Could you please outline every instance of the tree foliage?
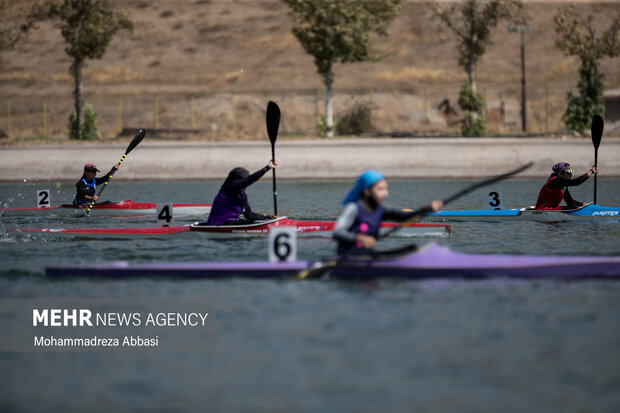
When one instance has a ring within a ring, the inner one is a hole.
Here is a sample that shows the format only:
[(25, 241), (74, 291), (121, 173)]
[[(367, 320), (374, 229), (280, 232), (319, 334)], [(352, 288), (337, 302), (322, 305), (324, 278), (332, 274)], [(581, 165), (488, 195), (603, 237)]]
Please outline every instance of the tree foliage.
[(318, 73), (325, 79), (333, 64), (337, 62), (347, 63), (379, 60), (381, 56), (372, 46), (371, 34), (375, 33), (379, 35), (387, 35), (387, 26), (398, 14), (402, 0), (281, 0), (290, 7), (290, 12), (295, 24), (293, 32), (306, 52), (314, 57)]
[(370, 103), (362, 102), (357, 102), (339, 118), (336, 127), (336, 129), (339, 135), (361, 135), (367, 133), (372, 133), (374, 130), (372, 118), (372, 106)]
[(103, 57), (107, 47), (116, 34), (121, 30), (133, 30), (133, 24), (125, 11), (114, 11), (107, 0), (64, 0), (60, 2), (52, 1), (35, 5), (29, 16), (27, 27), (34, 25), (39, 21), (51, 20), (57, 22), (58, 27), (67, 44), (65, 51), (67, 55), (73, 58), (75, 62), (83, 62), (87, 59), (99, 59)]
[(69, 71), (74, 76), (75, 84), (74, 94), (76, 115), (73, 132), (70, 136), (74, 138), (79, 138), (81, 121), (83, 80), (82, 71), (87, 59), (98, 59), (102, 58), (110, 42), (119, 31), (124, 30), (133, 31), (133, 24), (125, 11), (114, 11), (107, 0), (64, 0), (60, 1), (50, 1), (33, 6), (23, 30), (28, 31), (41, 21), (51, 21), (55, 22), (66, 42), (65, 53), (73, 59)]
[(101, 138), (98, 122), (96, 118), (96, 113), (91, 105), (87, 104), (84, 107), (84, 120), (82, 124), (78, 126), (80, 128), (80, 132), (79, 136), (73, 136), (76, 126), (76, 117), (75, 112), (71, 113), (69, 120), (68, 133), (73, 139), (88, 140), (96, 140)]
[(491, 32), (502, 20), (512, 20), (523, 24), (527, 19), (521, 0), (466, 0), (453, 3), (449, 6), (442, 6), (435, 2), (435, 13), (444, 24), (451, 30), (458, 40), (459, 65), (468, 73), (471, 87), (475, 90), (475, 79), (474, 75), (475, 69), (488, 47), (492, 43)]
[(333, 68), (334, 63), (348, 63), (380, 60), (382, 54), (372, 47), (373, 34), (386, 36), (389, 23), (398, 15), (402, 0), (281, 0), (290, 7), (290, 15), (294, 21), (293, 33), (307, 53), (313, 56), (316, 67), (327, 89), (326, 98), (325, 123), (327, 136), (333, 136), (332, 86), (334, 81)]
[(467, 0), (453, 3), (449, 6), (443, 6), (435, 2), (435, 14), (453, 33), (458, 38), (458, 65), (464, 69), (468, 76), (468, 82), (461, 90), (459, 98), (459, 105), (466, 113), (462, 121), (462, 132), (464, 136), (477, 136), (484, 135), (486, 128), (486, 122), (483, 114), (484, 102), (483, 96), (476, 92), (475, 70), (488, 47), (492, 43), (491, 32), (502, 20), (511, 20), (522, 24), (528, 20), (521, 0)]
[(483, 114), (485, 103), (484, 97), (478, 92), (472, 89), (470, 85), (466, 83), (461, 88), (458, 101), (459, 106), (466, 112), (464, 117), (461, 122), (461, 131), (464, 136), (483, 136), (486, 132), (486, 121)]
[(603, 93), (605, 87), (604, 82), (604, 77), (600, 72), (599, 65), (600, 60), (605, 57), (617, 57), (620, 53), (620, 13), (612, 21), (609, 27), (599, 36), (597, 35), (594, 18), (591, 14), (585, 19), (578, 16), (574, 7), (570, 6), (558, 9), (558, 13), (554, 18), (555, 28), (557, 35), (556, 46), (568, 56), (576, 56), (580, 61), (578, 89), (580, 95), (574, 95), (569, 91), (567, 96), (568, 104), (563, 118), (567, 129), (581, 133), (589, 129), (592, 117), (596, 114), (602, 114), (604, 110)]
[[(12, 49), (15, 45), (19, 39), (20, 35), (19, 25), (9, 21), (2, 19), (0, 26), (0, 53), (4, 51)], [(0, 0), (0, 14), (6, 13), (9, 6), (7, 0)]]

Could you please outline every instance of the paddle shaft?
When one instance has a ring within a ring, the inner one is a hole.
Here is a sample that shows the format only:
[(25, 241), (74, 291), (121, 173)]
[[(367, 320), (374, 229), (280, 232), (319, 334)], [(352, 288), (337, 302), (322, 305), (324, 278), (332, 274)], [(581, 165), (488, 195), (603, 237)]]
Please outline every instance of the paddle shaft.
[[(593, 202), (596, 206), (597, 202), (597, 173), (595, 173), (594, 176), (594, 202)], [(596, 146), (595, 150), (594, 163), (595, 168), (597, 168), (598, 149)]]
[[(443, 200), (443, 204), (446, 205), (477, 189), (508, 178), (521, 172), (529, 168), (533, 165), (533, 161), (507, 173), (490, 178), (472, 185)], [(426, 206), (413, 211), (409, 215), (410, 217), (396, 227), (391, 228), (380, 237), (384, 238), (392, 234), (407, 224), (430, 212)]]
[[(110, 181), (117, 170), (115, 167), (110, 173), (110, 174), (108, 178), (104, 184), (100, 189), (96, 195), (97, 199), (99, 197)], [(93, 207), (96, 201), (95, 198), (93, 198), (87, 209), (85, 213), (87, 215), (89, 215), (90, 211)], [(122, 158), (120, 159), (119, 164), (123, 164), (122, 163), (128, 154), (124, 154)]]
[[(596, 114), (592, 118), (591, 131), (592, 143), (594, 147), (595, 152), (594, 157), (594, 167), (597, 168), (598, 154), (598, 149), (600, 145), (604, 128), (604, 119), (600, 115)], [(594, 179), (594, 203), (596, 206), (597, 200), (597, 175), (595, 172)]]
[[(278, 216), (277, 205), (277, 197), (276, 176), (276, 169), (274, 168), (272, 169), (273, 179), (272, 177), (273, 185), (273, 189), (274, 209), (274, 215)], [(272, 160), (275, 164), (275, 142), (273, 142), (272, 145)]]
[[(145, 130), (141, 129), (132, 140), (128, 146), (125, 152), (118, 163), (119, 163), (119, 168), (127, 156), (142, 140), (145, 136)], [(98, 198), (106, 187), (114, 174), (116, 173), (117, 169), (113, 168), (108, 178), (102, 187), (99, 191), (96, 196)], [(86, 210), (84, 215), (88, 216), (96, 201), (94, 197)]]

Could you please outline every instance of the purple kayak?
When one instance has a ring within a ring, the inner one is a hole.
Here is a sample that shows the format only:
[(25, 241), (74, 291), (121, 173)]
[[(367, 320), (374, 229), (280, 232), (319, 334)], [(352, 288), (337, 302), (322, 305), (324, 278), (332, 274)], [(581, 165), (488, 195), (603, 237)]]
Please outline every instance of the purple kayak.
[[(395, 256), (371, 259), (352, 259), (344, 261), (330, 270), (329, 274), (331, 278), (356, 280), (382, 278), (420, 279), (439, 278), (468, 279), (499, 278), (548, 279), (620, 279), (620, 257), (606, 256), (593, 256), (589, 257), (569, 256), (489, 255), (459, 253), (433, 243), (414, 251)], [(114, 278), (137, 277), (158, 277), (214, 278), (233, 277), (264, 278), (280, 278), (293, 276), (308, 267), (309, 263), (303, 261), (288, 263), (251, 262), (203, 263), (131, 264), (120, 262), (103, 265), (46, 267), (46, 275), (52, 277), (110, 277)]]

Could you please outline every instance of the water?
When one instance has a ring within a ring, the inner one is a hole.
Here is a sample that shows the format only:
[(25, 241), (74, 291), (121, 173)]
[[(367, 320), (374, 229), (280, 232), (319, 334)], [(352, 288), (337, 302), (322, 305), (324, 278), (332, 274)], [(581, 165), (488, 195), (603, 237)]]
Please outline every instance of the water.
[[(202, 298), (216, 304), (216, 349), (203, 353), (165, 353), (150, 350), (133, 353), (0, 353), (0, 411), (208, 411), (459, 411), (620, 411), (620, 284), (614, 282), (488, 281), (448, 282), (439, 280), (419, 282), (381, 281), (369, 283), (256, 281), (239, 279), (219, 280), (47, 280), (44, 275), (45, 266), (123, 260), (135, 263), (266, 259), (266, 239), (220, 240), (189, 239), (112, 241), (75, 239), (47, 240), (7, 232), (13, 227), (98, 227), (151, 225), (152, 218), (112, 219), (41, 218), (25, 217), (0, 219), (0, 298), (52, 297), (57, 298)], [(620, 255), (620, 222), (547, 223), (454, 223), (452, 237), (438, 241), (458, 251), (478, 253)], [(279, 182), (278, 187), (279, 213), (302, 219), (326, 219), (335, 217), (350, 182)], [(116, 182), (106, 190), (104, 198), (152, 201), (209, 202), (220, 183), (216, 182)], [(411, 207), (458, 191), (470, 181), (390, 181), (390, 206)], [(505, 209), (534, 203), (541, 180), (512, 180), (492, 186), (502, 192)], [(12, 207), (33, 207), (36, 189), (56, 188), (56, 182), (0, 184), (0, 201)], [(298, 258), (312, 260), (333, 255), (334, 244), (328, 238), (300, 238)], [(248, 190), (255, 211), (272, 212), (271, 183), (266, 179)], [(599, 205), (620, 205), (619, 179), (599, 179)], [(487, 193), (479, 191), (453, 203), (450, 208), (484, 208)], [(63, 182), (52, 203), (70, 202), (72, 184)], [(576, 199), (591, 201), (592, 182), (571, 190)], [(411, 239), (394, 239), (383, 242), (388, 247), (409, 243)]]

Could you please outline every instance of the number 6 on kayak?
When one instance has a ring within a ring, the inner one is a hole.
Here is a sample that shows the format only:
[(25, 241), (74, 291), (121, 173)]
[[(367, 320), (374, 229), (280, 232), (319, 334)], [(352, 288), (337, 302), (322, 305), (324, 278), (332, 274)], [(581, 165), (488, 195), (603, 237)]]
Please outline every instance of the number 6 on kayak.
[(289, 226), (277, 226), (272, 228), (269, 234), (269, 262), (293, 262), (297, 260), (297, 232), (295, 227)]

